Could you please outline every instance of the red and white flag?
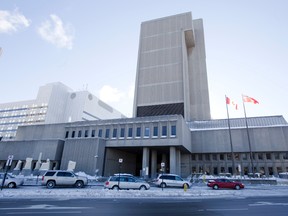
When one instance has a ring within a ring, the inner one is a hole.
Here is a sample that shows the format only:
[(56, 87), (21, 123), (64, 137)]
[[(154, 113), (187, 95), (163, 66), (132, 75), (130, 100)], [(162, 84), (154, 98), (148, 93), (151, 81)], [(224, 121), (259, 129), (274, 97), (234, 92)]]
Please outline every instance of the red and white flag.
[(251, 97), (244, 95), (242, 95), (243, 102), (249, 102), (255, 104), (259, 104), (259, 102), (255, 99)]
[(226, 104), (228, 105), (232, 105), (237, 111), (238, 109), (238, 104), (234, 101), (230, 99), (230, 98), (226, 96)]

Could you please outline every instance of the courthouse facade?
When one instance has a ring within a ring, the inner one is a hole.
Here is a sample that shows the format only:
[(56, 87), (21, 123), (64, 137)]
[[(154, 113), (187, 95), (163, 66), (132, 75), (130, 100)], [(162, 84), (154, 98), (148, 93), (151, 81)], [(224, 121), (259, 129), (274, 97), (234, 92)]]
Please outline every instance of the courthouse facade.
[(13, 140), (0, 142), (0, 169), (3, 169), (8, 155), (14, 155), (12, 170), (21, 159), (24, 163), (27, 157), (33, 158), (31, 169), (36, 167), (37, 159), (42, 155), (41, 162), (49, 162), (49, 169), (66, 169), (69, 161), (76, 162), (75, 172), (82, 171), (92, 175), (97, 174), (106, 176), (120, 172), (124, 172), (147, 177), (154, 177), (160, 172), (161, 164), (165, 165), (165, 172), (176, 173), (185, 177), (193, 173), (207, 173), (211, 174), (228, 173), (246, 175), (253, 172), (258, 172), (269, 176), (288, 171), (288, 124), (282, 116), (270, 116), (247, 118), (251, 149), (249, 145), (245, 118), (231, 119), (231, 135), (233, 143), (233, 152), (232, 152), (227, 119), (212, 120), (210, 116), (209, 96), (206, 66), (203, 26), (202, 20), (193, 20), (191, 13), (185, 13), (144, 22), (141, 26), (136, 79), (133, 118), (92, 119), (58, 123), (24, 126), (18, 128), (16, 136)]

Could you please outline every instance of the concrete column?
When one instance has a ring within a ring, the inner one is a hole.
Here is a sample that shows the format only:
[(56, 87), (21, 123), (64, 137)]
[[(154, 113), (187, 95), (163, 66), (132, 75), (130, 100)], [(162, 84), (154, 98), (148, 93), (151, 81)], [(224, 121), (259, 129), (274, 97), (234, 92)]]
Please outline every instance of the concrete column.
[(143, 149), (142, 164), (142, 175), (144, 178), (148, 178), (149, 172), (149, 150), (151, 150), (147, 147), (144, 147)]
[(169, 162), (170, 166), (170, 173), (177, 173), (177, 160), (176, 151), (176, 147), (170, 147), (170, 164)]
[(176, 150), (176, 171), (178, 175), (181, 175), (181, 154), (180, 150)]
[(151, 176), (152, 178), (156, 178), (157, 176), (157, 152), (156, 150), (152, 150), (151, 157)]

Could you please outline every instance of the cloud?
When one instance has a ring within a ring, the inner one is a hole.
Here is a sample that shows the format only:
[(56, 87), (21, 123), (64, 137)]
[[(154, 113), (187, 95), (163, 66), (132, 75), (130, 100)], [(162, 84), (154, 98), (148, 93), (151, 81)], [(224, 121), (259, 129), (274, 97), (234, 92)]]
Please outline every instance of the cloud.
[(100, 99), (107, 103), (112, 102), (119, 102), (124, 96), (125, 98), (125, 93), (120, 91), (116, 88), (111, 87), (111, 86), (106, 85), (102, 87), (99, 92)]
[(58, 47), (63, 48), (72, 49), (73, 45), (73, 41), (72, 26), (70, 25), (64, 25), (62, 21), (57, 15), (51, 14), (49, 19), (42, 23), (38, 30), (39, 35), (45, 40), (57, 46)]
[(5, 33), (16, 32), (20, 29), (24, 27), (29, 27), (31, 22), (32, 21), (30, 21), (16, 9), (14, 11), (10, 12), (11, 11), (6, 11), (0, 10), (0, 33)]

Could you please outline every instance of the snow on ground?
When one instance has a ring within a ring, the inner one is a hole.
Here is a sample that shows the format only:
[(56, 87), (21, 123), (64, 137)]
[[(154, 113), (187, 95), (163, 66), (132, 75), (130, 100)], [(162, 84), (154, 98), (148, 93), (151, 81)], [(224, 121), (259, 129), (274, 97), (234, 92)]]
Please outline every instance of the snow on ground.
[(111, 190), (105, 189), (101, 186), (88, 186), (84, 188), (79, 189), (75, 188), (60, 188), (48, 189), (42, 186), (23, 186), (16, 189), (10, 189), (4, 188), (0, 193), (0, 198), (49, 198), (68, 199), (87, 198), (165, 198), (169, 197), (178, 198), (220, 198), (227, 197), (242, 198), (256, 196), (287, 196), (288, 192), (288, 186), (278, 185), (266, 185), (248, 186), (244, 189), (240, 190), (222, 189), (218, 190), (214, 190), (204, 185), (202, 186), (194, 186), (186, 191), (182, 189), (174, 188), (167, 188), (163, 189), (155, 187), (151, 187), (150, 190), (145, 191), (133, 190)]
[(112, 190), (104, 189), (104, 182), (94, 177), (90, 177), (88, 186), (84, 188), (60, 188), (48, 189), (44, 186), (41, 186), (41, 179), (39, 176), (38, 180), (34, 178), (27, 178), (24, 185), (14, 189), (3, 188), (0, 192), (0, 200), (3, 198), (40, 198), (66, 199), (89, 198), (171, 198), (178, 198), (182, 199), (195, 198), (222, 198), (226, 197), (237, 198), (242, 198), (256, 196), (288, 196), (288, 180), (277, 179), (277, 185), (261, 184), (246, 184), (244, 189), (239, 190), (225, 189), (214, 190), (206, 186), (206, 184), (202, 182), (194, 183), (192, 187), (186, 191), (182, 188), (165, 188), (163, 189), (153, 186), (148, 190), (144, 191), (134, 190)]

